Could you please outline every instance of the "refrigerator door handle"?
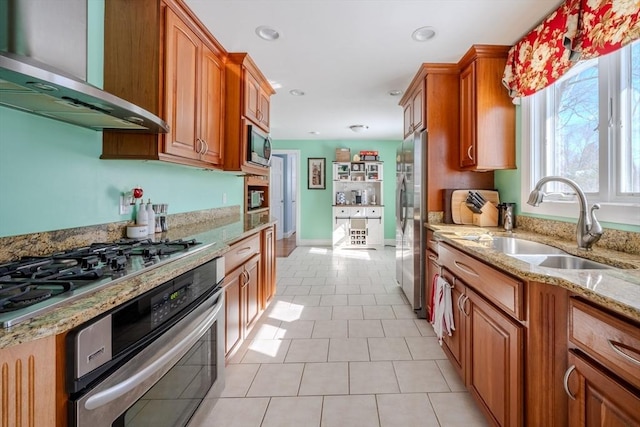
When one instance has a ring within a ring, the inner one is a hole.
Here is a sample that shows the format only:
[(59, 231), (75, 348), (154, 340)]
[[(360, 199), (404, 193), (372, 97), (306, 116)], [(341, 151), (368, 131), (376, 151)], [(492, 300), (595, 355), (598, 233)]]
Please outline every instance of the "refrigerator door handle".
[(405, 203), (406, 191), (406, 178), (403, 174), (399, 187), (397, 204), (398, 210), (398, 215), (400, 228), (403, 234), (405, 232), (407, 220), (406, 215), (407, 217), (407, 203)]

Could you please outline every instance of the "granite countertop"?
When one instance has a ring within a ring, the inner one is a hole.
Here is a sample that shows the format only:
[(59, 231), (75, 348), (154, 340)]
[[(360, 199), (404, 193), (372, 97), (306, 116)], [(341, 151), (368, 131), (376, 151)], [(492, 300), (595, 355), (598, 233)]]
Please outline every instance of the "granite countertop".
[(232, 244), (276, 223), (273, 219), (263, 216), (251, 216), (222, 225), (215, 222), (204, 222), (172, 229), (160, 237), (164, 239), (189, 239), (193, 238), (203, 243), (185, 253), (185, 255), (169, 261), (157, 267), (105, 288), (44, 315), (20, 323), (7, 329), (0, 329), (0, 349), (46, 337), (63, 333), (145, 292), (154, 288), (179, 275), (224, 254)]
[[(443, 224), (428, 224), (427, 228), (433, 230), (435, 239), (449, 244), (473, 256), (494, 267), (524, 280), (539, 282), (562, 287), (582, 296), (612, 310), (640, 322), (640, 259), (637, 255), (595, 247), (591, 252), (578, 250), (575, 241), (567, 241), (531, 232), (516, 229), (511, 233), (504, 232), (501, 228)], [(492, 248), (491, 243), (492, 236), (510, 236), (552, 245), (568, 253), (612, 266), (618, 268), (597, 270), (593, 269), (586, 270), (558, 269), (536, 266), (509, 256)]]

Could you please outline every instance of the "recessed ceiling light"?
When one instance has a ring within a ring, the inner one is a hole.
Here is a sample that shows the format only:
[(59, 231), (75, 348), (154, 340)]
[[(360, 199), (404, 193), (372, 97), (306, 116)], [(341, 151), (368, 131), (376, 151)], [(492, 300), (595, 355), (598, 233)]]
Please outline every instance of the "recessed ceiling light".
[(290, 94), (294, 96), (304, 96), (305, 94), (305, 92), (301, 90), (297, 89), (293, 89), (289, 91)]
[(318, 131), (310, 131), (309, 133), (313, 135), (318, 135), (321, 133)]
[(368, 130), (369, 127), (365, 125), (352, 125), (348, 127), (354, 132), (359, 133)]
[(404, 92), (401, 90), (391, 90), (387, 93), (391, 96), (398, 96), (402, 94)]
[(436, 36), (435, 28), (434, 28), (430, 26), (426, 26), (417, 29), (413, 32), (411, 37), (416, 41), (421, 42), (423, 42), (431, 39)]
[(270, 41), (274, 41), (278, 39), (280, 36), (279, 32), (271, 27), (267, 26), (260, 26), (256, 28), (255, 32), (258, 36), (264, 40)]

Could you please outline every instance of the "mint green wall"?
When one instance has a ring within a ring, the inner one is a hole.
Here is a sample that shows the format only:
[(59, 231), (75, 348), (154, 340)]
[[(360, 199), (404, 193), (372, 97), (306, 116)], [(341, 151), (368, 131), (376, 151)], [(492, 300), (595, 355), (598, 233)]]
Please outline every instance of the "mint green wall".
[(119, 216), (119, 194), (138, 185), (144, 189), (144, 197), (156, 203), (169, 203), (170, 214), (223, 206), (222, 193), (227, 193), (227, 206), (243, 204), (242, 178), (229, 174), (154, 162), (100, 160), (102, 133), (69, 125), (64, 123), (0, 107), (0, 237), (113, 222), (129, 219), (131, 215)]
[[(299, 179), (300, 191), (300, 222), (299, 227), (301, 240), (332, 240), (332, 207), (333, 203), (332, 182), (332, 163), (335, 159), (335, 148), (350, 148), (352, 155), (362, 150), (375, 150), (379, 152), (380, 160), (384, 162), (383, 177), (384, 216), (385, 220), (384, 235), (386, 239), (395, 239), (395, 164), (396, 150), (400, 141), (357, 141), (321, 140), (275, 140), (272, 146), (274, 150), (300, 150), (300, 163), (301, 167)], [(327, 165), (326, 190), (307, 190), (307, 158), (324, 157)]]
[[(118, 215), (119, 194), (138, 185), (144, 189), (144, 196), (156, 203), (168, 203), (170, 214), (243, 204), (243, 179), (232, 174), (206, 171), (157, 162), (100, 160), (102, 133), (6, 108), (0, 106), (0, 237), (120, 221), (130, 219), (132, 215)], [(88, 81), (97, 86), (102, 86), (103, 42), (103, 0), (89, 1)], [(223, 193), (227, 194), (227, 204), (222, 203)]]

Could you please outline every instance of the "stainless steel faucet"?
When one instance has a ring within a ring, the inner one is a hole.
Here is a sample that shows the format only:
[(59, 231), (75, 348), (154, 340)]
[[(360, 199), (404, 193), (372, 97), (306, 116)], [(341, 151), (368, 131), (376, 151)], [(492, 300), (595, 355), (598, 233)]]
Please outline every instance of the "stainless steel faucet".
[(576, 231), (577, 244), (579, 249), (590, 250), (592, 245), (596, 243), (603, 234), (603, 230), (600, 224), (596, 219), (594, 210), (601, 208), (599, 204), (594, 204), (587, 215), (588, 208), (586, 196), (582, 190), (576, 182), (567, 178), (556, 176), (548, 176), (539, 180), (534, 189), (530, 194), (527, 203), (536, 207), (542, 202), (545, 193), (540, 190), (547, 182), (556, 181), (564, 183), (573, 188), (579, 198), (580, 210)]

